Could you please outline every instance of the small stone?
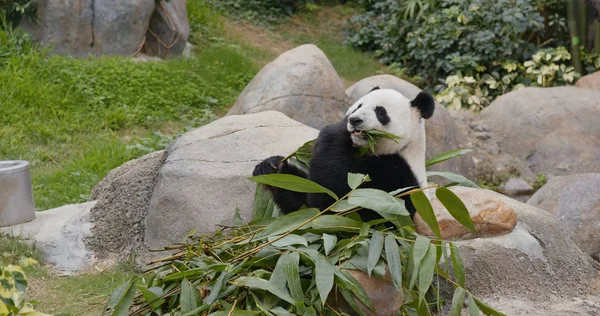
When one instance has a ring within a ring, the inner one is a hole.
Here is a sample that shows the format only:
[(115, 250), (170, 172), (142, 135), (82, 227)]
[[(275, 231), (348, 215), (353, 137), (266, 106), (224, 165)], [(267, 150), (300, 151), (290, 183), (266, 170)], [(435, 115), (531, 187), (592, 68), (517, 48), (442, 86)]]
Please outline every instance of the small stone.
[(510, 178), (509, 180), (500, 186), (499, 191), (504, 194), (510, 196), (516, 196), (532, 194), (534, 191), (533, 187), (529, 183), (524, 180), (520, 178)]
[(485, 140), (489, 139), (491, 138), (491, 134), (487, 132), (477, 132), (479, 133), (475, 133), (475, 135), (478, 139)]

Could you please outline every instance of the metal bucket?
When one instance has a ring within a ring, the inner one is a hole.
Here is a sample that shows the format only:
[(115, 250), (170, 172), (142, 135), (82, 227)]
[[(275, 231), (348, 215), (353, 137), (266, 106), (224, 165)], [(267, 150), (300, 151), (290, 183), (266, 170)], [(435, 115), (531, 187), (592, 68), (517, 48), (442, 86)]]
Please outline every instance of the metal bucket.
[(8, 226), (23, 223), (35, 219), (35, 208), (33, 199), (32, 188), (29, 169), (29, 162), (25, 161), (0, 161), (0, 226)]

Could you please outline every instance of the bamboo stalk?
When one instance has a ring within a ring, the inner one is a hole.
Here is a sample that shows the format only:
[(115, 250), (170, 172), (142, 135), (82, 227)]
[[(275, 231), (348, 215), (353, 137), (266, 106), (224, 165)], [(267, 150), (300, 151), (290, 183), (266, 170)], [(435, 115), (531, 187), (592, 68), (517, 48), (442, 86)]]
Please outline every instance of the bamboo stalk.
[(594, 53), (599, 54), (600, 54), (600, 22), (597, 20), (595, 20), (593, 24), (594, 28)]
[(586, 48), (588, 47), (588, 22), (587, 18), (588, 14), (588, 10), (587, 5), (585, 0), (578, 0), (577, 7), (578, 19), (577, 17), (579, 35), (580, 37), (580, 45)]
[(576, 71), (581, 74), (582, 72), (582, 68), (580, 50), (580, 39), (578, 35), (578, 25), (576, 17), (576, 9), (575, 0), (567, 0), (567, 17), (571, 40), (571, 47), (572, 63)]

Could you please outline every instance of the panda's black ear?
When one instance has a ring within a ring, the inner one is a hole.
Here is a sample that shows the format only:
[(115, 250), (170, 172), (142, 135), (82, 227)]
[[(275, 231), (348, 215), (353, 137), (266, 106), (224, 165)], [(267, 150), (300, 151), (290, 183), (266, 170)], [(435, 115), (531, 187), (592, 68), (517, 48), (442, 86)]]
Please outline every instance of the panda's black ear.
[(381, 88), (378, 86), (376, 86), (372, 88), (369, 92), (376, 91), (374, 90), (378, 90)]
[(420, 111), (421, 115), (424, 119), (429, 119), (433, 114), (435, 107), (435, 102), (433, 97), (428, 93), (422, 90), (415, 98), (415, 99), (411, 101), (411, 105), (416, 108)]

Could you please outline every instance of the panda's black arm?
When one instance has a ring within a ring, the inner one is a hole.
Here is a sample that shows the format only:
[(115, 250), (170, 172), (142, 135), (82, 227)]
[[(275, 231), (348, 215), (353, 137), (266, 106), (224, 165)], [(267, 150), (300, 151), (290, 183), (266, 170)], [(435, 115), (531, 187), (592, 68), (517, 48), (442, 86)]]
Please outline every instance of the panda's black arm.
[[(261, 186), (266, 190), (271, 193), (274, 202), (278, 206), (282, 213), (287, 214), (291, 212), (296, 211), (306, 204), (306, 194), (287, 190), (267, 185)], [(302, 170), (288, 163), (287, 161), (281, 162), (284, 157), (280, 156), (272, 156), (259, 163), (255, 168), (253, 172), (253, 176), (278, 173), (281, 174), (289, 174), (304, 178), (307, 178), (307, 174)]]

